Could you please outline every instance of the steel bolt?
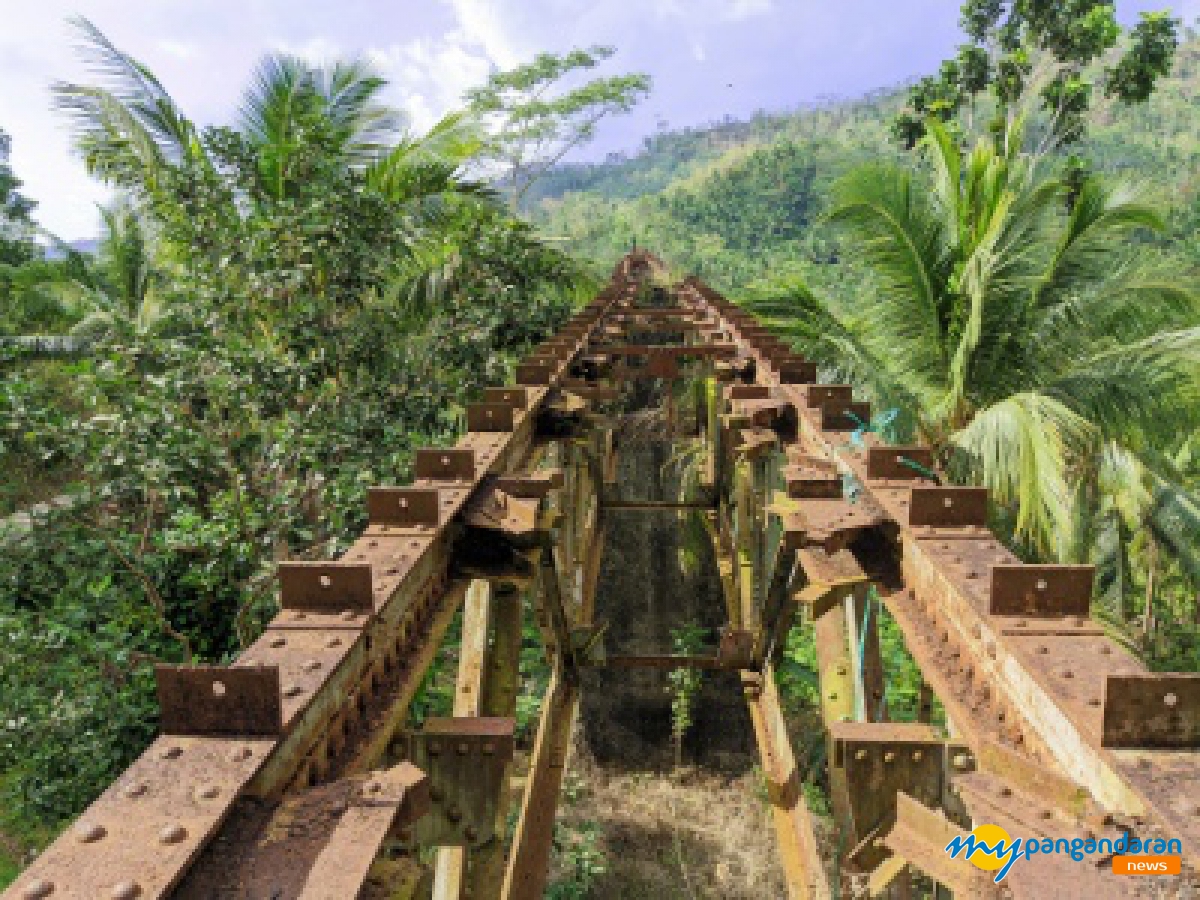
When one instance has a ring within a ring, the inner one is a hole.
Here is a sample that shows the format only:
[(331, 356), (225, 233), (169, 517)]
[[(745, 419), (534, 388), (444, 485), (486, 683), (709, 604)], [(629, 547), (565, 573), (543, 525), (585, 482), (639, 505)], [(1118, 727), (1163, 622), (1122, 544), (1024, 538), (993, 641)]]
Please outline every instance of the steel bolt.
[(855, 759), (858, 761), (862, 761), (866, 759), (868, 755), (867, 751), (864, 749), (858, 749), (855, 754)]
[(495, 746), (492, 742), (488, 742), (483, 744), (482, 751), (484, 755), (489, 756), (494, 754), (495, 750)]
[(955, 768), (961, 771), (967, 770), (971, 763), (971, 759), (966, 753), (957, 753), (953, 758), (953, 764)]
[(1038, 653), (1043, 655), (1048, 654), (1049, 650), (1048, 646), (1044, 645), (1040, 645), (1037, 649)]
[(285, 646), (287, 642), (285, 638), (281, 637), (276, 637), (269, 642), (269, 646), (273, 648), (281, 648)]
[(1088, 700), (1088, 705), (1094, 707), (1100, 707), (1102, 704), (1102, 699), (1094, 697)]
[(1064, 670), (1062, 673), (1062, 677), (1066, 679), (1070, 679), (1074, 677), (1073, 671), (1069, 670)]
[(163, 749), (160, 753), (160, 758), (166, 760), (176, 759), (182, 755), (182, 748), (175, 746), (170, 746)]
[(177, 824), (170, 824), (163, 828), (159, 834), (159, 839), (161, 843), (170, 845), (178, 843), (184, 840), (187, 834), (186, 830), (181, 826)]
[(1005, 786), (1000, 788), (999, 792), (1000, 796), (1004, 798), (1008, 798), (1013, 795), (1013, 791), (1009, 787)]
[(896, 755), (893, 751), (887, 751), (884, 755), (884, 763), (891, 763), (895, 761)]
[(44, 880), (38, 879), (27, 884), (23, 890), (21, 896), (25, 900), (40, 900), (51, 895), (54, 891), (54, 887), (52, 883)]
[(107, 833), (104, 827), (96, 823), (80, 822), (75, 826), (74, 831), (77, 840), (82, 843), (92, 843), (100, 840), (105, 837)]
[(303, 688), (295, 684), (289, 684), (283, 690), (283, 696), (288, 698), (295, 697), (302, 693), (303, 693)]
[(923, 756), (923, 752), (919, 750), (915, 750), (912, 754), (912, 759), (914, 762), (918, 762), (922, 760)]
[(303, 663), (302, 668), (304, 671), (311, 672), (318, 671), (321, 667), (321, 662), (318, 660), (312, 659), (314, 660), (309, 660)]
[(352, 621), (357, 618), (357, 614), (352, 610), (344, 610), (341, 614), (341, 619), (344, 621)]
[(457, 751), (459, 755), (464, 756), (469, 753), (470, 747), (468, 743), (464, 742), (460, 742), (457, 746)]
[(229, 760), (236, 762), (248, 759), (252, 754), (251, 748), (244, 746), (233, 749), (229, 754)]
[(112, 888), (110, 896), (113, 900), (133, 900), (141, 895), (142, 892), (140, 886), (134, 882), (128, 881), (119, 883)]
[(147, 786), (143, 783), (135, 783), (126, 786), (123, 792), (124, 796), (128, 799), (135, 799), (145, 794), (147, 790)]
[(211, 800), (219, 796), (220, 790), (218, 786), (210, 784), (201, 787), (196, 790), (196, 796), (198, 799)]
[(331, 637), (326, 643), (326, 648), (335, 648), (341, 645), (342, 643), (341, 639), (337, 637)]

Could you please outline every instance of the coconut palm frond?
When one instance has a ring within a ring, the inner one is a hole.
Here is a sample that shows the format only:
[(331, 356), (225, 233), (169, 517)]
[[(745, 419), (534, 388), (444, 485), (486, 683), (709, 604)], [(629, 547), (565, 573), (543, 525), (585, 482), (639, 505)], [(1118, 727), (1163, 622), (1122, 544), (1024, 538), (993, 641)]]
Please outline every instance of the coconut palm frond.
[(1045, 552), (1056, 548), (1056, 537), (1069, 529), (1068, 513), (1071, 507), (1070, 483), (1080, 461), (1091, 457), (1096, 445), (1095, 428), (1084, 418), (1054, 397), (1034, 392), (1013, 395), (977, 413), (971, 423), (951, 436), (951, 443), (965, 455), (971, 474), (990, 491), (996, 502), (1016, 509), (1016, 537)]

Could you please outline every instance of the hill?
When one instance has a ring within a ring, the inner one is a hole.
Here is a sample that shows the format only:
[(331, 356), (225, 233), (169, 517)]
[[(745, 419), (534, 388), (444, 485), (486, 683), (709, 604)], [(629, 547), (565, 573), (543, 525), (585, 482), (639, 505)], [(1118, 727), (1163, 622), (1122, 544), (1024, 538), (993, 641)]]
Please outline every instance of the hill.
[[(899, 88), (846, 102), (662, 134), (646, 139), (639, 153), (594, 164), (561, 167), (542, 182), (529, 199), (528, 213), (546, 233), (567, 238), (569, 249), (595, 261), (609, 260), (637, 243), (653, 248), (681, 270), (694, 271), (724, 287), (747, 285), (768, 276), (784, 280), (798, 273), (818, 287), (844, 276), (836, 266), (836, 239), (820, 224), (830, 187), (843, 172), (862, 162), (903, 156), (887, 129), (904, 95)], [(1087, 141), (1071, 150), (1100, 169), (1150, 183), (1170, 202), (1173, 214), (1171, 238), (1199, 261), (1197, 196), (1200, 147), (1194, 128), (1200, 108), (1200, 41), (1193, 35), (1179, 50), (1175, 68), (1147, 105), (1129, 108), (1105, 101), (1096, 105)]]

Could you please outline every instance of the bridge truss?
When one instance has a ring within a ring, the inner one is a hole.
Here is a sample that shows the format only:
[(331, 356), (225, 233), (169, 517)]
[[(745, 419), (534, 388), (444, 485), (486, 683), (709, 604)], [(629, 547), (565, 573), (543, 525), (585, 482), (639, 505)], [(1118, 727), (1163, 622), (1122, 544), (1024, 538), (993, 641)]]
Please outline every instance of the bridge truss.
[[(791, 898), (914, 896), (914, 884), (933, 881), (939, 895), (1000, 896), (988, 874), (945, 855), (945, 843), (983, 821), (1017, 834), (1062, 837), (1112, 835), (1122, 824), (1181, 841), (1189, 868), (1200, 844), (1200, 676), (1150, 673), (1090, 619), (1091, 567), (1023, 564), (988, 530), (984, 489), (946, 485), (927, 447), (890, 445), (864, 427), (872, 412), (846, 385), (817, 383), (818, 368), (697, 278), (668, 286), (657, 258), (637, 252), (619, 262), (606, 289), (518, 366), (514, 386), (494, 388), (467, 409), (467, 433), (454, 447), (417, 450), (413, 484), (369, 491), (369, 527), (339, 560), (280, 564), (280, 613), (231, 666), (157, 667), (162, 734), (11, 887), (5, 898), (400, 898), (429, 893), (413, 860), (432, 853), (435, 898), (540, 898), (546, 886), (556, 806), (580, 701), (582, 669), (600, 666), (727, 669), (739, 672), (769, 790), (774, 826)], [(619, 448), (609, 414), (629, 380), (686, 377), (698, 386), (694, 433), (702, 440), (701, 501), (678, 504), (702, 515), (718, 561), (728, 622), (712, 656), (607, 656), (594, 609), (608, 496)], [(772, 671), (791, 626), (814, 627), (839, 858), (834, 861), (807, 807)], [(551, 670), (512, 841), (506, 839), (522, 617), (532, 603)], [(1036, 858), (1014, 868), (1003, 889), (1018, 898), (1126, 896), (1109, 871)], [(893, 616), (923, 676), (921, 722), (889, 721), (875, 605)], [(409, 707), (455, 615), (463, 622), (453, 715), (406, 729)], [(945, 709), (949, 735), (929, 723), (934, 696)]]

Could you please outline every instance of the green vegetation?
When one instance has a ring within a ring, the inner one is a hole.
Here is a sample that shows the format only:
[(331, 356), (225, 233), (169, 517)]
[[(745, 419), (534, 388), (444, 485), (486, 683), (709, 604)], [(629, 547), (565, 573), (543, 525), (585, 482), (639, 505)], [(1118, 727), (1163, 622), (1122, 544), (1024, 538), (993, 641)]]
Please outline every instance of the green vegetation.
[[(1188, 29), (1167, 72), (1155, 74), (1148, 98), (1096, 92), (1066, 153), (1061, 135), (1052, 138), (1032, 79), (994, 126), (995, 97), (962, 102), (922, 123), (923, 143), (910, 153), (894, 141), (893, 124), (907, 106), (903, 91), (693, 131), (655, 136), (637, 157), (563, 169), (543, 182), (530, 214), (545, 230), (570, 237), (572, 250), (598, 264), (636, 243), (654, 248), (681, 271), (694, 271), (755, 309), (822, 366), (823, 380), (850, 380), (882, 413), (897, 409), (889, 437), (920, 436), (932, 442), (955, 479), (988, 484), (996, 500), (994, 524), (1024, 558), (1095, 562), (1098, 567), (1098, 614), (1155, 669), (1200, 669), (1200, 520), (1196, 374), (1200, 369), (1197, 293), (1200, 207), (1195, 176), (1200, 153), (1192, 128), (1200, 86), (1200, 39)], [(1095, 54), (1070, 64), (1090, 78), (1112, 79), (1129, 52), (1148, 53), (1160, 65), (1167, 48), (1135, 50), (1137, 41), (1152, 41), (1144, 29), (1124, 37), (1108, 34)], [(1025, 44), (1043, 42), (1053, 9), (1040, 10), (1019, 29)], [(792, 688), (804, 694), (805, 678), (792, 669)]]
[[(77, 25), (93, 78), (54, 86), (88, 169), (117, 190), (96, 255), (65, 252), (48, 259), (0, 141), (0, 442), (5, 512), (67, 492), (70, 499), (0, 538), (0, 624), (7, 648), (0, 661), (0, 841), (8, 856), (42, 844), (129, 764), (156, 732), (153, 663), (228, 660), (255, 638), (276, 610), (273, 569), (280, 559), (335, 556), (362, 530), (367, 487), (407, 480), (413, 448), (458, 437), (466, 401), (507, 378), (516, 360), (594, 292), (593, 281), (569, 257), (544, 245), (486, 182), (463, 173), (483, 166), (487, 134), (473, 115), (453, 113), (421, 135), (379, 99), (387, 83), (361, 60), (316, 67), (286, 54), (267, 57), (252, 76), (234, 123), (200, 128), (149, 71), (82, 19)], [(444, 713), (453, 695), (454, 660), (447, 655), (436, 668), (414, 714)], [(534, 682), (546, 680), (530, 647), (522, 656)], [(530, 729), (530, 702), (522, 699), (522, 726)]]

